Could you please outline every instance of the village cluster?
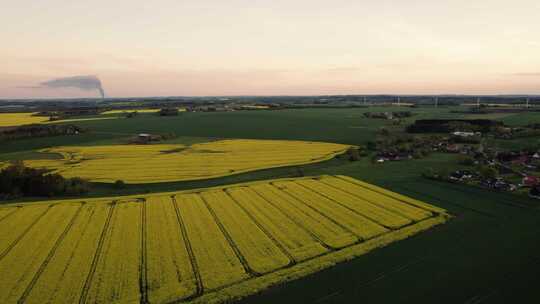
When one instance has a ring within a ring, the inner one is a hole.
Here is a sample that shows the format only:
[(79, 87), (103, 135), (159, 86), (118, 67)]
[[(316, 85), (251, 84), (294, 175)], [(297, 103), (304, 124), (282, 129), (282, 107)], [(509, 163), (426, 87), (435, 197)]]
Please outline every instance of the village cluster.
[[(393, 137), (388, 130), (383, 129), (380, 136), (375, 143), (367, 146), (375, 151), (372, 162), (380, 164), (390, 161), (399, 161), (423, 158), (432, 153), (448, 153), (460, 155), (454, 169), (448, 170), (429, 170), (422, 175), (428, 178), (477, 186), (498, 191), (515, 191), (540, 199), (540, 150), (533, 148), (512, 151), (495, 147), (489, 144), (489, 140), (502, 140), (525, 136), (534, 136), (539, 131), (536, 125), (510, 128), (492, 120), (417, 120), (406, 128), (408, 133)], [(387, 114), (381, 115), (376, 113), (365, 116), (372, 118), (389, 118)]]

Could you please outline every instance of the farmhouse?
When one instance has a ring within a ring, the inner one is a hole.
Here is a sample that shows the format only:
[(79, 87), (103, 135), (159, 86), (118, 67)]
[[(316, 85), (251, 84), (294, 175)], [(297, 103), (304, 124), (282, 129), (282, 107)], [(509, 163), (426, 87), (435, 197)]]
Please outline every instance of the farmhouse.
[(470, 132), (456, 131), (451, 133), (452, 135), (460, 137), (468, 137), (479, 136), (482, 134), (479, 132)]
[(137, 137), (132, 141), (135, 143), (141, 144), (145, 144), (149, 143), (153, 141), (160, 141), (162, 138), (162, 136), (158, 135), (154, 135), (146, 133), (141, 133), (137, 135)]

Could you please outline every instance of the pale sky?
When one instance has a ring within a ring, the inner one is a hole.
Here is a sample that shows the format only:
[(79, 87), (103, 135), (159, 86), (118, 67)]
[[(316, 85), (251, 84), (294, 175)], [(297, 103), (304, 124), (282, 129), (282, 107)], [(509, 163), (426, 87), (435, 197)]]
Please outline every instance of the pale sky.
[(70, 0), (0, 0), (1, 39), (0, 56), (0, 98), (51, 97), (98, 97), (98, 92), (73, 89), (33, 89), (28, 87), (55, 78), (83, 75), (96, 75), (101, 79), (107, 96), (234, 95), (307, 95), (330, 94), (440, 94), (445, 93), (468, 94), (540, 94), (540, 1), (536, 0), (331, 0), (157, 0), (153, 1), (117, 0), (74, 1)]

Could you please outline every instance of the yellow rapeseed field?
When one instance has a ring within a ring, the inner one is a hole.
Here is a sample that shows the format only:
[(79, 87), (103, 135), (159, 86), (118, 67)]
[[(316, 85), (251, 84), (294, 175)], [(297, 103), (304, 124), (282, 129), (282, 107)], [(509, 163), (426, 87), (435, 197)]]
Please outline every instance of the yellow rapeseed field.
[(291, 179), (280, 179), (169, 193), (81, 200), (73, 200), (2, 205), (0, 211), (0, 303), (169, 303), (176, 302), (199, 303), (219, 303), (260, 291), (265, 288), (307, 275), (420, 232), (445, 222), (449, 217), (445, 210), (345, 176), (319, 176)]
[(244, 212), (224, 191), (218, 190), (201, 192), (201, 196), (205, 202), (208, 208), (216, 218), (216, 222), (220, 223), (225, 235), (229, 237), (230, 243), (237, 251), (238, 256), (243, 256), (242, 261), (249, 272), (260, 274), (266, 273), (281, 267), (285, 266), (290, 262), (288, 258), (265, 232), (258, 227), (256, 222), (251, 220), (248, 213)]
[(140, 292), (140, 279), (144, 270), (141, 265), (143, 252), (142, 243), (142, 203), (130, 201), (126, 202), (116, 203), (109, 226), (103, 239), (98, 258), (89, 273), (81, 300), (84, 303), (138, 303), (143, 296)]
[(151, 303), (167, 303), (179, 299), (186, 298), (193, 295), (197, 292), (197, 283), (193, 273), (193, 269), (191, 264), (189, 255), (178, 219), (174, 204), (170, 197), (157, 196), (159, 197), (149, 197), (146, 202), (146, 263), (148, 271), (147, 276), (147, 287), (149, 295), (149, 299)]
[(0, 127), (11, 127), (23, 125), (40, 123), (48, 121), (50, 117), (44, 116), (32, 116), (37, 113), (0, 113)]
[(74, 303), (78, 302), (85, 287), (85, 283), (92, 266), (102, 232), (104, 228), (111, 210), (109, 204), (102, 202), (103, 203), (85, 204), (82, 208), (79, 218), (70, 229), (58, 247), (49, 261), (47, 266), (38, 278), (25, 298), (25, 303)]
[(195, 194), (187, 194), (183, 195), (178, 195), (175, 200), (181, 215), (181, 224), (185, 229), (196, 263), (196, 271), (201, 280), (201, 285), (204, 290), (213, 290), (246, 278), (247, 274), (240, 261), (208, 209), (199, 195)]
[[(121, 110), (111, 110), (100, 113), (103, 115), (114, 114), (122, 114), (135, 112), (140, 113), (156, 113), (160, 111), (162, 109), (125, 109)], [(186, 112), (186, 108), (178, 108), (178, 111), (181, 112)]]
[(350, 146), (338, 144), (316, 142), (296, 141), (231, 139), (195, 144), (191, 146), (172, 144), (140, 145), (125, 145), (58, 147), (40, 151), (51, 153), (60, 153), (64, 159), (46, 159), (25, 161), (26, 165), (33, 167), (42, 167), (52, 169), (66, 177), (80, 177), (99, 182), (113, 182), (117, 180), (122, 180), (128, 183), (152, 183), (202, 179), (218, 177), (266, 168), (304, 164), (330, 159), (336, 155), (344, 152)]

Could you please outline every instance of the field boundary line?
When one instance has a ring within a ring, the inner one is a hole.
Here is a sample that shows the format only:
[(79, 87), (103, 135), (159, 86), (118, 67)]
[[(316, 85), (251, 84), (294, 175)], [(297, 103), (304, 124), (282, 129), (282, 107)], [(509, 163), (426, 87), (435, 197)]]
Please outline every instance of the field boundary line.
[(224, 189), (223, 191), (226, 195), (230, 197), (230, 198), (252, 221), (274, 244), (289, 260), (289, 263), (281, 268), (285, 268), (297, 264), (296, 260), (277, 239), (256, 220), (254, 216), (249, 213), (241, 204), (237, 202), (227, 190), (228, 189)]
[(226, 239), (233, 250), (235, 254), (243, 266), (247, 274), (254, 276), (261, 276), (261, 274), (253, 270), (249, 265), (240, 250), (234, 242), (234, 241), (209, 204), (200, 193), (199, 196), (212, 216), (214, 220), (223, 234)]
[(105, 239), (107, 233), (110, 229), (110, 223), (112, 219), (114, 211), (115, 212), (117, 201), (112, 201), (106, 221), (102, 229), (101, 233), (91, 266), (83, 287), (83, 289), (79, 299), (79, 303), (82, 304), (86, 303), (89, 290), (99, 261), (102, 253), (102, 249)]
[(17, 244), (37, 223), (38, 222), (48, 213), (51, 208), (55, 206), (56, 205), (50, 205), (45, 208), (45, 211), (38, 216), (36, 218), (13, 242), (2, 252), (0, 254), (0, 260), (1, 260), (10, 252), (12, 248), (16, 246)]
[[(428, 209), (422, 206), (417, 205), (406, 201), (402, 199), (395, 197), (381, 191), (375, 190), (376, 189), (371, 189), (363, 185), (354, 182), (343, 177), (339, 175), (335, 175), (337, 176), (333, 176), (354, 185), (356, 185), (363, 188), (368, 190), (379, 194), (399, 201), (411, 206), (422, 209), (422, 210), (432, 212), (430, 213), (438, 214), (442, 212)], [(392, 192), (394, 192), (388, 189), (387, 189), (388, 191)], [(372, 185), (375, 186), (377, 185)]]
[[(350, 195), (368, 203), (374, 206), (382, 209), (387, 211), (391, 213), (405, 218), (410, 220), (414, 222), (418, 222), (418, 220), (416, 220), (406, 215), (394, 210), (389, 209), (382, 204), (373, 201), (350, 192), (345, 189), (338, 188), (337, 186), (329, 184), (330, 183), (323, 181), (322, 179), (318, 181), (338, 191), (340, 191)], [(408, 204), (405, 205), (428, 212), (433, 215), (433, 212)], [(429, 216), (425, 218), (429, 218), (431, 216)], [(402, 203), (401, 201), (398, 202)]]
[[(323, 241), (313, 232), (303, 225), (293, 217), (288, 214), (276, 205), (275, 204), (271, 202), (255, 189), (253, 188), (247, 187), (250, 189), (265, 201), (276, 209), (287, 218), (290, 220), (307, 233), (316, 241), (329, 250), (337, 250), (338, 248), (333, 247), (327, 244)], [(294, 207), (299, 210), (302, 214), (305, 214), (302, 210), (293, 206)]]
[(56, 250), (59, 248), (65, 237), (69, 232), (73, 226), (75, 222), (79, 216), (85, 204), (86, 203), (82, 202), (78, 209), (64, 229), (60, 236), (58, 237), (53, 246), (46, 257), (41, 264), (38, 270), (34, 275), (32, 279), (17, 302), (20, 303), (24, 303), (27, 297), (33, 288), (35, 284), (49, 263), (56, 253)]
[(357, 240), (355, 243), (358, 243), (364, 241), (364, 240), (365, 239), (358, 235), (348, 228), (344, 226), (332, 218), (306, 203), (291, 193), (282, 190), (272, 182), (273, 183), (268, 183), (272, 186), (281, 192), (292, 198), (296, 201), (312, 210), (333, 223), (345, 231), (353, 235)]
[(189, 256), (190, 262), (195, 279), (196, 283), (196, 289), (195, 293), (186, 297), (181, 300), (187, 300), (192, 299), (199, 296), (203, 294), (204, 290), (204, 286), (202, 280), (198, 266), (192, 247), (191, 242), (189, 239), (187, 231), (181, 215), (175, 195), (170, 196), (170, 200), (172, 204), (176, 214), (177, 220), (184, 243)]
[(147, 270), (148, 270), (147, 263), (147, 246), (146, 242), (147, 234), (147, 229), (146, 225), (147, 221), (146, 203), (146, 199), (142, 198), (141, 201), (142, 206), (141, 207), (141, 257), (139, 269), (139, 287), (141, 296), (140, 301), (141, 304), (149, 303), (148, 297), (148, 293)]

